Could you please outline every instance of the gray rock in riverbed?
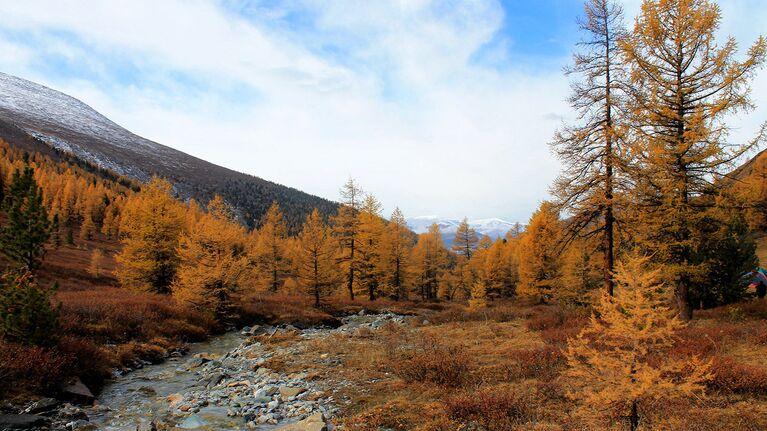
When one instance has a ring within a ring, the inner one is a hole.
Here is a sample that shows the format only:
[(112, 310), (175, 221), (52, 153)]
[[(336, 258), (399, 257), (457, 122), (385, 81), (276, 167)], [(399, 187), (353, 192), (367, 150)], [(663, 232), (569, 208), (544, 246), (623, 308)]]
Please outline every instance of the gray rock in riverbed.
[(24, 414), (5, 414), (0, 416), (0, 429), (5, 430), (25, 430), (32, 429), (39, 426), (47, 426), (50, 422), (47, 418), (38, 415)]

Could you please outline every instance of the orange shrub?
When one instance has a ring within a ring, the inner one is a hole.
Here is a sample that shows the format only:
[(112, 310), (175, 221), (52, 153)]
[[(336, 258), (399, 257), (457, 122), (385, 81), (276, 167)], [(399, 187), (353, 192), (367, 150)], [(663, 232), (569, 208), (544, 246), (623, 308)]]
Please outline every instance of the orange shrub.
[(496, 431), (510, 431), (516, 429), (520, 425), (536, 420), (538, 415), (534, 407), (535, 401), (531, 395), (506, 388), (493, 388), (454, 396), (447, 401), (447, 409), (450, 419), (462, 424), (475, 423), (479, 425), (484, 429)]
[(393, 354), (390, 359), (394, 373), (407, 382), (430, 383), (446, 387), (460, 387), (468, 383), (471, 371), (471, 364), (470, 357), (464, 349), (442, 345), (433, 339), (424, 339), (414, 345), (403, 348)]
[(549, 346), (545, 346), (539, 348), (518, 350), (511, 352), (510, 357), (516, 362), (509, 371), (511, 379), (519, 379), (534, 378), (545, 381), (551, 380), (558, 375), (561, 370), (566, 364), (566, 360), (563, 353), (560, 349)]
[(72, 357), (63, 354), (55, 349), (47, 349), (31, 346), (25, 346), (0, 340), (0, 400), (8, 395), (26, 391), (30, 393), (47, 393), (53, 390), (57, 385), (71, 374)]
[(713, 378), (709, 383), (709, 387), (719, 390), (729, 392), (747, 394), (762, 394), (767, 393), (767, 369), (761, 367), (757, 367), (741, 364), (728, 357), (718, 357), (714, 359), (712, 367)]

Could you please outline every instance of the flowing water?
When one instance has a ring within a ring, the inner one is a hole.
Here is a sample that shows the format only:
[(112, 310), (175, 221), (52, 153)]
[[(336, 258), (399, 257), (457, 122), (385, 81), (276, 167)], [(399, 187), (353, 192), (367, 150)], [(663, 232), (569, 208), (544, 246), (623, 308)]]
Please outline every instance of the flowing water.
[[(106, 385), (98, 398), (102, 407), (90, 412), (91, 422), (101, 430), (112, 431), (121, 430), (147, 430), (154, 419), (169, 425), (180, 419), (179, 428), (207, 430), (238, 430), (246, 428), (244, 420), (240, 417), (227, 417), (227, 407), (208, 406), (186, 419), (173, 416), (168, 407), (167, 396), (197, 389), (204, 389), (204, 383), (200, 383), (200, 376), (184, 367), (186, 358), (172, 358), (166, 362), (136, 370), (124, 376), (118, 377)], [(246, 338), (237, 333), (229, 333), (203, 342), (190, 345), (189, 356), (202, 352), (222, 356), (238, 346)]]

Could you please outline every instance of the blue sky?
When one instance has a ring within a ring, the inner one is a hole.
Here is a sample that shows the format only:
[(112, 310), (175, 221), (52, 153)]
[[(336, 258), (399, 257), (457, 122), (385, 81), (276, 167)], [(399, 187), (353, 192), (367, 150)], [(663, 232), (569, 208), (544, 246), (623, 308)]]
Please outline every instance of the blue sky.
[[(565, 102), (569, 82), (561, 73), (579, 36), (574, 18), (583, 10), (579, 0), (272, 0), (56, 1), (0, 2), (0, 71), (27, 78), (75, 96), (135, 133), (217, 163), (335, 200), (340, 185), (351, 175), (383, 202), (387, 213), (399, 205), (407, 216), (435, 214), (455, 218), (499, 217), (524, 222), (546, 193), (559, 167), (546, 146), (561, 120), (573, 117)], [(767, 30), (767, 7), (758, 0), (729, 0), (723, 3), (723, 33), (733, 33), (745, 45)], [(759, 110), (737, 132), (747, 136), (767, 115), (767, 111)], [(756, 102), (766, 106), (764, 77), (755, 85)], [(627, 23), (636, 12), (641, 0), (626, 0)]]

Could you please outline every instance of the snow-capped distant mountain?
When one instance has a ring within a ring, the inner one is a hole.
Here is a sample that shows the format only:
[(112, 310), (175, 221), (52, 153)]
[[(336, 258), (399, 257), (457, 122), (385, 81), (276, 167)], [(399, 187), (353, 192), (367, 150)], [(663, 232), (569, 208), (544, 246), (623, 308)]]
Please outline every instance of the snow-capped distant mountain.
[[(421, 216), (419, 217), (407, 218), (406, 221), (411, 230), (418, 234), (427, 232), (430, 226), (435, 223), (439, 226), (446, 244), (451, 244), (457, 229), (461, 222), (461, 220), (452, 219), (435, 216)], [(469, 225), (476, 230), (479, 236), (488, 235), (492, 240), (505, 236), (508, 231), (514, 228), (515, 223), (510, 222), (497, 218), (489, 218), (485, 219), (470, 220)]]
[(156, 174), (171, 181), (179, 195), (185, 198), (194, 198), (200, 202), (206, 202), (216, 194), (220, 195), (235, 207), (249, 224), (256, 224), (274, 200), (278, 202), (292, 229), (300, 228), (306, 214), (316, 207), (326, 214), (335, 212), (336, 203), (306, 193), (216, 165), (136, 135), (110, 120), (80, 100), (36, 83), (0, 72), (0, 138), (27, 151), (43, 152), (56, 157), (52, 148), (69, 156), (139, 181), (145, 181)]

